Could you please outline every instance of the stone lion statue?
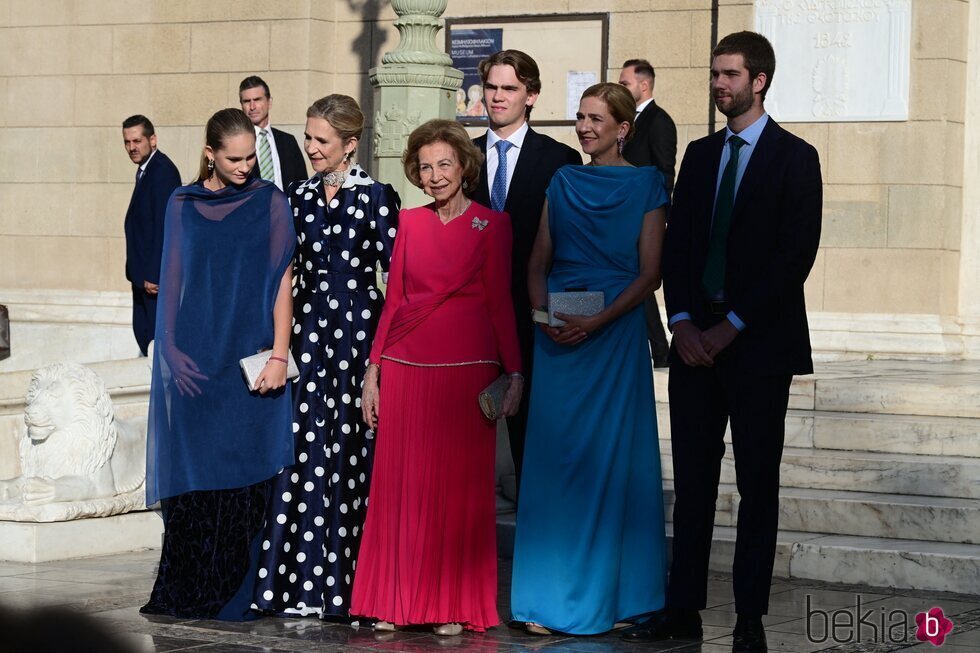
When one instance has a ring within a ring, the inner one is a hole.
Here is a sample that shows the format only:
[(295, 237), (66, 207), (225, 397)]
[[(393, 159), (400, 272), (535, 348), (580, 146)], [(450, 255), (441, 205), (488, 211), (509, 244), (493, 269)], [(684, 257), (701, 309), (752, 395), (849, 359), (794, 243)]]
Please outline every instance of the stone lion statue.
[(144, 425), (116, 420), (110, 396), (102, 380), (91, 369), (79, 364), (56, 363), (37, 370), (31, 380), (26, 399), (25, 418), (26, 431), (19, 444), (21, 468), (21, 477), (0, 482), (0, 518), (22, 521), (56, 521), (86, 517), (105, 516), (145, 508), (144, 497), (146, 435)]

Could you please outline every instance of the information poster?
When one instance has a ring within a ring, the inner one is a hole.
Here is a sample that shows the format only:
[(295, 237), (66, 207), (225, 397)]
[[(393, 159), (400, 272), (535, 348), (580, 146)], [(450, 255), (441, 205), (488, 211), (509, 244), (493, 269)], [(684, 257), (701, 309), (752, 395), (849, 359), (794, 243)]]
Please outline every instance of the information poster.
[(480, 62), (496, 52), (502, 50), (502, 37), (503, 31), (500, 27), (487, 29), (457, 29), (452, 31), (450, 49), (450, 55), (453, 61), (453, 67), (463, 72), (464, 76), (461, 88), (457, 90), (456, 107), (457, 118), (464, 118), (470, 120), (478, 120), (487, 118), (483, 100), (483, 90), (478, 68)]
[(570, 120), (575, 120), (579, 107), (581, 97), (585, 90), (597, 83), (597, 77), (596, 73), (589, 71), (568, 71), (566, 84), (567, 88), (566, 93), (566, 118)]

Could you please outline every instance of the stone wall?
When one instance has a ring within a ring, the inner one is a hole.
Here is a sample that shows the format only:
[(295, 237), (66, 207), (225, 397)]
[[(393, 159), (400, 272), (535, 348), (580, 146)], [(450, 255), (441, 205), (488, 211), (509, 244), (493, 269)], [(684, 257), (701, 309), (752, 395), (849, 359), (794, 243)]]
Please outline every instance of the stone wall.
[[(366, 71), (399, 42), (393, 12), (385, 0), (253, 0), (249, 1), (133, 0), (124, 4), (107, 0), (0, 0), (0, 302), (5, 288), (126, 292), (122, 224), (136, 170), (122, 148), (119, 123), (131, 113), (145, 113), (158, 125), (159, 147), (173, 157), (186, 181), (195, 174), (205, 119), (217, 108), (237, 105), (237, 84), (246, 74), (262, 74), (273, 90), (272, 122), (300, 136), (308, 102), (333, 91), (358, 97), (371, 120), (373, 102)], [(823, 245), (806, 290), (811, 311), (832, 314), (923, 315), (945, 334), (938, 316), (956, 316), (965, 303), (960, 295), (960, 273), (967, 41), (972, 36), (966, 0), (913, 1), (910, 120), (890, 123), (819, 123), (787, 125), (819, 149), (826, 184)], [(648, 57), (657, 69), (656, 98), (678, 123), (681, 154), (687, 142), (707, 134), (709, 110), (707, 87), (711, 21), (710, 0), (451, 0), (445, 17), (610, 12), (609, 77), (615, 79), (624, 58)], [(721, 0), (718, 34), (753, 27), (753, 4), (747, 0)], [(570, 127), (543, 130), (568, 143), (576, 143)], [(361, 162), (370, 161), (370, 130), (362, 141)], [(793, 71), (777, 69), (774, 84)]]

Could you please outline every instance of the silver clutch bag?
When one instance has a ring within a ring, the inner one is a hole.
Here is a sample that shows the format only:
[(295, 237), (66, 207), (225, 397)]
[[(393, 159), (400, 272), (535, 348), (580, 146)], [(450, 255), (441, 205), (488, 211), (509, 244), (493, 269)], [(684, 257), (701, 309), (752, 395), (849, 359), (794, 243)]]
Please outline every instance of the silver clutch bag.
[[(265, 350), (249, 357), (241, 358), (240, 363), (242, 373), (249, 390), (254, 389), (256, 379), (269, 361), (272, 354), (272, 350)], [(299, 376), (298, 368), (291, 352), (287, 352), (287, 379), (292, 379)]]
[(600, 291), (576, 291), (572, 292), (553, 292), (548, 294), (548, 324), (553, 327), (559, 327), (564, 325), (565, 321), (559, 319), (554, 316), (555, 312), (563, 313), (568, 315), (585, 316), (595, 315), (603, 310), (605, 306), (604, 293)]
[(501, 416), (504, 396), (509, 385), (509, 377), (502, 374), (479, 394), (479, 405), (484, 415), (490, 420), (495, 421)]

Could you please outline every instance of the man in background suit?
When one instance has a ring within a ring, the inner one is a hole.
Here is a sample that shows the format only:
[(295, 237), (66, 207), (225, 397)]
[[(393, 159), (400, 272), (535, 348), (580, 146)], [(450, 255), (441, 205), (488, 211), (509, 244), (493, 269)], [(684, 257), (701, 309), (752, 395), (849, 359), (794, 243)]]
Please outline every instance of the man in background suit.
[(133, 301), (133, 331), (142, 355), (146, 356), (149, 344), (153, 339), (155, 326), (156, 306), (163, 243), (166, 206), (173, 191), (181, 184), (178, 170), (168, 157), (156, 148), (157, 142), (153, 125), (149, 119), (141, 115), (133, 115), (122, 123), (124, 145), (133, 163), (138, 166), (135, 186), (126, 215), (124, 227), (126, 238), (126, 277), (131, 282)]
[(583, 163), (580, 154), (573, 149), (531, 129), (527, 122), (541, 89), (540, 73), (536, 62), (526, 53), (515, 50), (503, 50), (480, 62), (479, 70), (483, 86), (483, 101), (487, 110), (489, 130), (473, 141), (486, 156), (481, 172), (479, 185), (473, 198), (476, 202), (510, 214), (513, 233), (512, 292), (526, 382), (519, 411), (514, 417), (508, 418), (508, 429), (519, 489), (528, 411), (534, 331), (527, 287), (528, 262), (540, 221), (546, 190), (554, 173), (563, 165)]
[(712, 52), (711, 89), (716, 107), (727, 117), (727, 128), (688, 145), (677, 181), (664, 250), (663, 278), (669, 323), (674, 333), (670, 358), (669, 396), (675, 497), (673, 553), (665, 609), (623, 636), (631, 641), (702, 637), (700, 610), (705, 608), (708, 565), (726, 422), (731, 424), (739, 504), (733, 577), (737, 617), (732, 651), (767, 651), (762, 615), (767, 613), (776, 541), (779, 503), (779, 473), (791, 376), (813, 372), (803, 286), (817, 253), (821, 228), (822, 184), (818, 154), (811, 145), (778, 126), (765, 112), (763, 102), (775, 70), (775, 55), (765, 36), (743, 31), (723, 38)]
[[(653, 98), (655, 79), (655, 70), (649, 62), (643, 59), (629, 59), (623, 65), (619, 81), (632, 95), (636, 104), (636, 114), (633, 137), (623, 147), (623, 157), (634, 166), (656, 166), (664, 176), (668, 198), (673, 188), (677, 146), (677, 134), (675, 124), (666, 111), (657, 105)], [(644, 306), (651, 352), (655, 367), (666, 367), (669, 348), (665, 331), (661, 319), (655, 295), (651, 293)]]
[(257, 76), (249, 76), (242, 80), (239, 89), (239, 98), (242, 109), (248, 116), (255, 127), (257, 163), (253, 169), (253, 174), (276, 184), (281, 190), (285, 190), (292, 182), (309, 179), (305, 159), (294, 136), (270, 126), (269, 115), (272, 100), (269, 88), (265, 81)]

